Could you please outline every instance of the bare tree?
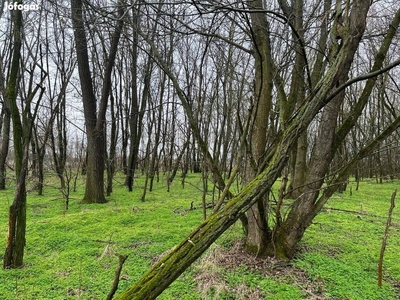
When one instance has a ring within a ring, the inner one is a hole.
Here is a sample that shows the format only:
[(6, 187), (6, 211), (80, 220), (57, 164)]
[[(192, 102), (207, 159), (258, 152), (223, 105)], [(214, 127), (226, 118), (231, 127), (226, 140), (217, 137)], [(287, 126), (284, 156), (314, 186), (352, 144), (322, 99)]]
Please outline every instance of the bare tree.
[(118, 47), (119, 40), (123, 26), (123, 9), (121, 1), (118, 4), (118, 18), (116, 26), (111, 38), (110, 48), (105, 67), (102, 85), (101, 97), (98, 104), (93, 86), (89, 60), (88, 47), (85, 24), (83, 13), (83, 4), (81, 0), (71, 0), (71, 14), (74, 33), (79, 75), (81, 86), (82, 96), (82, 100), (84, 108), (85, 123), (87, 135), (87, 144), (88, 150), (86, 170), (86, 187), (83, 202), (90, 203), (102, 203), (106, 202), (104, 191), (105, 148), (105, 132), (106, 114), (111, 85), (112, 72)]
[[(320, 119), (317, 123), (319, 129), (307, 175), (309, 176), (306, 183), (304, 196), (296, 198), (285, 219), (274, 223), (272, 239), (261, 255), (274, 255), (283, 259), (289, 259), (293, 256), (295, 246), (301, 238), (313, 219), (357, 161), (372, 151), (400, 125), (400, 118), (397, 118), (366, 146), (356, 153), (345, 168), (333, 179), (320, 196), (320, 190), (331, 162), (339, 146), (355, 124), (363, 109), (361, 104), (370, 94), (370, 87), (374, 86), (376, 76), (400, 64), (399, 60), (393, 62), (384, 67), (382, 59), (387, 54), (388, 48), (398, 27), (399, 11), (394, 17), (392, 23), (388, 28), (379, 53), (374, 58), (374, 64), (368, 75), (357, 76), (350, 79), (350, 70), (364, 33), (366, 27), (367, 15), (371, 2), (356, 0), (350, 6), (346, 6), (343, 10), (344, 21), (341, 20), (337, 4), (331, 32), (332, 37), (326, 69), (320, 76), (320, 80), (315, 83), (306, 80), (309, 89), (304, 100), (286, 120), (285, 126), (281, 126), (274, 139), (263, 153), (262, 158), (258, 164), (258, 175), (224, 206), (208, 218), (170, 253), (163, 258), (155, 265), (138, 281), (120, 295), (116, 299), (154, 299), (216, 240), (221, 234), (257, 203), (265, 203), (260, 201), (268, 192), (287, 164), (289, 156), (300, 137), (320, 113)], [(361, 80), (367, 80), (362, 93), (358, 100), (361, 110), (354, 108), (340, 127), (336, 127), (339, 108), (345, 99), (344, 92), (347, 87)], [(181, 90), (174, 75), (163, 63), (157, 55), (157, 50), (153, 49), (159, 63), (171, 78), (183, 104), (186, 96)], [(329, 143), (323, 145), (323, 134)], [(256, 8), (254, 13), (258, 13), (264, 9)], [(190, 120), (191, 126), (196, 124)], [(220, 8), (226, 10), (226, 5)], [(276, 213), (276, 217), (282, 216)]]
[[(28, 170), (28, 166), (29, 148), (33, 124), (44, 90), (41, 85), (46, 78), (47, 74), (39, 64), (35, 63), (29, 71), (30, 75), (28, 82), (26, 93), (20, 92), (24, 99), (19, 104), (17, 100), (20, 83), (18, 80), (21, 71), (20, 66), (22, 57), (21, 50), (23, 43), (22, 33), (23, 29), (23, 23), (22, 12), (18, 10), (11, 11), (13, 26), (13, 44), (12, 57), (9, 74), (6, 86), (6, 101), (9, 108), (13, 128), (14, 158), (15, 170), (17, 181), (13, 202), (9, 209), (9, 219), (8, 234), (3, 263), (3, 268), (18, 268), (22, 266), (24, 254), (26, 225), (26, 178)], [(41, 70), (40, 82), (33, 88), (33, 80), (36, 67), (39, 66)], [(34, 98), (40, 89), (40, 94), (38, 98), (32, 113), (31, 106)]]

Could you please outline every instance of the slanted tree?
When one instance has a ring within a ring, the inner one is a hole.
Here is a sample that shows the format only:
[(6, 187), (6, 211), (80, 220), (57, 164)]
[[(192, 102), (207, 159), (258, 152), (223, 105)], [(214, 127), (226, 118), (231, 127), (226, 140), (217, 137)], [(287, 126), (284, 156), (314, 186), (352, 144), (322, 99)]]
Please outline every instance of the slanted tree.
[[(290, 154), (298, 139), (321, 111), (320, 136), (327, 130), (330, 145), (325, 148), (318, 145), (313, 155), (320, 160), (314, 162), (310, 169), (315, 171), (313, 182), (308, 182), (305, 188), (309, 190), (311, 195), (295, 201), (285, 220), (276, 227), (271, 245), (264, 254), (275, 255), (280, 258), (289, 259), (293, 256), (295, 247), (314, 217), (337, 188), (337, 184), (351, 168), (348, 168), (333, 180), (330, 185), (319, 198), (319, 193), (326, 171), (325, 166), (330, 163), (336, 145), (341, 145), (341, 134), (346, 136), (352, 126), (347, 127), (358, 119), (357, 111), (352, 111), (349, 117), (340, 128), (336, 128), (336, 112), (332, 111), (343, 99), (343, 91), (350, 85), (358, 81), (367, 79), (366, 86), (373, 85), (374, 77), (400, 64), (399, 60), (385, 67), (380, 60), (384, 51), (379, 53), (375, 58), (375, 63), (369, 75), (348, 79), (350, 69), (365, 29), (367, 14), (371, 3), (361, 0), (354, 0), (347, 14), (346, 28), (340, 32), (341, 40), (330, 56), (329, 64), (319, 80), (308, 93), (303, 102), (280, 130), (273, 142), (265, 152), (263, 161), (259, 165), (259, 174), (252, 180), (235, 196), (219, 210), (210, 216), (172, 251), (151, 268), (143, 277), (115, 299), (154, 299), (212, 244), (220, 235), (268, 193), (286, 165)], [(368, 145), (359, 151), (350, 162), (350, 166), (354, 166), (355, 162), (372, 151), (382, 140), (399, 127), (400, 118), (396, 118), (379, 136)], [(382, 46), (383, 51), (387, 42), (390, 42), (398, 27), (398, 12), (389, 28)], [(368, 98), (368, 88), (362, 91)], [(172, 81), (174, 81), (173, 75), (169, 73)]]

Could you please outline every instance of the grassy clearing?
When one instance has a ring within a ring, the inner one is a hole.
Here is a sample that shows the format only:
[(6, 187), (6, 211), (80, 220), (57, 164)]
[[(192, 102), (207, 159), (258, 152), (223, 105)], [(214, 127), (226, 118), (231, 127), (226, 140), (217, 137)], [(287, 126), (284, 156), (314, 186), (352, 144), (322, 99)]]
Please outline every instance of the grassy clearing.
[[(24, 268), (19, 270), (0, 270), (0, 299), (104, 299), (110, 290), (118, 260), (114, 253), (130, 255), (124, 266), (120, 283), (120, 290), (124, 289), (141, 276), (158, 256), (172, 247), (198, 225), (202, 218), (201, 209), (188, 211), (192, 201), (195, 207), (201, 208), (201, 181), (198, 176), (190, 175), (184, 189), (177, 180), (168, 194), (163, 180), (156, 184), (153, 192), (149, 192), (145, 202), (140, 202), (142, 180), (138, 179), (135, 191), (129, 194), (121, 184), (123, 178), (116, 178), (115, 191), (107, 204), (97, 205), (83, 205), (78, 203), (83, 194), (83, 182), (80, 183), (79, 190), (73, 195), (67, 212), (59, 191), (49, 187), (45, 189), (45, 196), (38, 196), (33, 192), (28, 195), (28, 208), (27, 243)], [(400, 247), (399, 229), (400, 211), (395, 207), (384, 263), (384, 287), (377, 288), (377, 263), (391, 194), (399, 185), (398, 181), (378, 185), (371, 182), (362, 183), (358, 192), (352, 182), (352, 196), (349, 191), (334, 196), (326, 206), (332, 208), (321, 213), (307, 232), (301, 245), (301, 250), (291, 265), (282, 265), (272, 260), (260, 260), (243, 253), (240, 243), (234, 242), (242, 238), (240, 223), (227, 231), (209, 251), (162, 294), (158, 299), (377, 299), (399, 299), (400, 265), (398, 258)], [(13, 197), (13, 190), (0, 191), (0, 231), (2, 235), (0, 248), (4, 250), (7, 231), (8, 207)], [(0, 259), (4, 258), (1, 250)]]

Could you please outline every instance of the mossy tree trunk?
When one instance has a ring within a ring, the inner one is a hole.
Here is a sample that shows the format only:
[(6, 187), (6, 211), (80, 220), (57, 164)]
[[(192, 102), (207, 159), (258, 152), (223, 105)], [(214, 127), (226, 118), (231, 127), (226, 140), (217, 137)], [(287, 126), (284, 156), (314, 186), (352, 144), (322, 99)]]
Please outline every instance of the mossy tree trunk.
[[(252, 33), (253, 42), (255, 66), (254, 107), (252, 114), (252, 121), (250, 129), (250, 151), (247, 152), (252, 156), (247, 161), (246, 172), (245, 177), (247, 182), (254, 178), (259, 172), (259, 164), (265, 159), (264, 156), (267, 143), (268, 123), (272, 105), (272, 93), (273, 85), (272, 62), (271, 46), (269, 34), (269, 25), (265, 13), (255, 13), (251, 15), (253, 35)], [(269, 215), (268, 208), (268, 193), (258, 200), (256, 204), (247, 212), (246, 229), (246, 247), (250, 252), (257, 253), (263, 253), (271, 236), (271, 231), (268, 226), (268, 219)], [(251, 3), (252, 6), (259, 9), (263, 9), (263, 1), (258, 0)]]
[(2, 138), (0, 152), (0, 190), (5, 190), (6, 188), (6, 160), (8, 155), (10, 134), (11, 120), (9, 108), (8, 108), (6, 103), (5, 102), (3, 107), (2, 130)]
[[(23, 266), (23, 261), (25, 244), (26, 222), (26, 178), (28, 170), (29, 147), (30, 143), (33, 124), (44, 90), (40, 84), (46, 79), (47, 74), (42, 68), (41, 77), (41, 81), (33, 90), (29, 90), (27, 98), (23, 100), (25, 106), (20, 109), (17, 103), (17, 99), (19, 82), (21, 54), (23, 22), (22, 13), (20, 10), (13, 10), (11, 13), (13, 25), (13, 45), (11, 65), (6, 87), (6, 106), (10, 111), (10, 115), (12, 122), (13, 130), (14, 160), (15, 172), (17, 180), (13, 202), (9, 209), (8, 233), (3, 263), (3, 268), (19, 268)], [(31, 105), (32, 101), (40, 88), (41, 93), (38, 99), (33, 114), (31, 111)], [(16, 3), (20, 4), (23, 2), (19, 1)], [(31, 76), (34, 75), (32, 70)]]
[[(18, 107), (16, 102), (18, 87), (18, 82), (17, 78), (19, 73), (19, 66), (21, 57), (22, 35), (22, 14), (20, 10), (11, 11), (13, 25), (13, 35), (14, 47), (12, 55), (11, 68), (6, 87), (6, 100), (10, 113), (13, 125), (14, 154), (16, 178), (18, 180), (13, 202), (9, 209), (9, 221), (7, 243), (3, 263), (3, 268), (17, 268), (23, 266), (23, 261), (25, 242), (26, 220), (26, 207), (25, 172), (21, 173), (22, 169), (24, 149), (23, 140), (23, 128)], [(19, 5), (22, 2), (18, 1)]]

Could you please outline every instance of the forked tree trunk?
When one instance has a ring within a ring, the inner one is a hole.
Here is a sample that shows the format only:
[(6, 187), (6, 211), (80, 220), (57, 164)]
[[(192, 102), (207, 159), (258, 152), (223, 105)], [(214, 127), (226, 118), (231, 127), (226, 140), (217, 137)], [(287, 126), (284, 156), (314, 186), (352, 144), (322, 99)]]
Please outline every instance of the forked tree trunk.
[[(81, 86), (87, 137), (87, 155), (86, 178), (85, 194), (82, 201), (84, 203), (106, 203), (104, 188), (105, 155), (106, 147), (104, 130), (105, 132), (106, 114), (109, 95), (111, 88), (111, 75), (115, 60), (118, 45), (123, 25), (123, 14), (122, 5), (118, 10), (118, 19), (115, 30), (111, 38), (111, 44), (108, 58), (105, 67), (101, 97), (98, 104), (93, 88), (88, 53), (88, 48), (85, 27), (83, 17), (83, 4), (81, 0), (71, 0), (71, 14), (74, 33), (79, 75)], [(118, 2), (119, 6), (122, 3)]]
[[(248, 160), (253, 163), (248, 163), (246, 172), (247, 182), (254, 178), (259, 171), (258, 168), (260, 164), (264, 159), (265, 149), (267, 142), (268, 121), (272, 104), (272, 90), (273, 86), (272, 71), (272, 59), (269, 32), (269, 25), (264, 13), (251, 14), (251, 19), (253, 26), (253, 43), (256, 51), (254, 51), (255, 67), (255, 79), (254, 106), (252, 120), (252, 125), (250, 129), (251, 143), (251, 153), (252, 157)], [(246, 223), (247, 228), (246, 243), (246, 249), (253, 253), (259, 254), (264, 252), (271, 234), (268, 224), (268, 194), (259, 199), (255, 205), (248, 211)], [(254, 7), (262, 9), (263, 5), (261, 0), (251, 2)]]
[[(338, 113), (345, 96), (343, 91), (335, 96), (335, 98), (325, 107), (321, 118), (319, 132), (314, 149), (311, 155), (310, 164), (307, 171), (307, 179), (305, 183), (304, 192), (300, 197), (295, 200), (287, 217), (281, 226), (276, 226), (274, 230), (274, 238), (271, 242), (272, 246), (269, 255), (274, 255), (283, 258), (290, 258), (294, 255), (296, 246), (302, 238), (305, 231), (310, 225), (313, 219), (321, 209), (324, 202), (327, 198), (323, 201), (319, 201), (320, 193), (326, 174), (328, 174), (330, 164), (346, 135), (352, 128), (366, 103), (370, 95), (376, 79), (373, 77), (368, 80), (355, 108), (349, 115), (349, 119), (346, 120), (339, 130), (336, 129)], [(351, 61), (363, 33), (365, 26), (365, 17), (368, 10), (368, 3), (358, 3), (359, 10), (352, 10), (350, 15), (349, 36), (344, 37), (347, 48), (342, 49), (341, 52), (346, 54), (346, 58), (347, 64), (342, 64), (341, 73), (337, 73), (337, 85), (341, 85), (348, 80), (347, 75), (350, 69)], [(400, 22), (400, 9), (399, 9), (388, 31), (379, 51), (376, 55), (372, 73), (382, 68), (383, 62), (392, 40)], [(335, 190), (347, 180), (348, 174), (343, 174), (341, 181), (336, 181), (333, 187), (328, 190), (332, 191)]]
[(12, 57), (10, 74), (7, 81), (5, 102), (7, 102), (7, 106), (10, 110), (10, 114), (13, 124), (13, 132), (15, 169), (17, 180), (18, 180), (13, 203), (9, 209), (9, 215), (8, 234), (3, 263), (3, 268), (17, 268), (23, 266), (23, 261), (25, 242), (26, 220), (26, 199), (25, 182), (26, 170), (23, 160), (24, 151), (23, 128), (19, 111), (16, 101), (17, 96), (19, 67), (21, 55), (20, 51), (22, 44), (22, 14), (20, 10), (16, 10), (11, 12), (14, 27), (13, 34), (14, 47)]
[(328, 170), (335, 153), (333, 146), (333, 140), (336, 128), (337, 117), (340, 106), (344, 97), (344, 91), (325, 107), (323, 113), (316, 144), (313, 152), (311, 156), (311, 162), (307, 174), (307, 179), (302, 193), (295, 201), (288, 215), (281, 226), (276, 226), (273, 240), (271, 241), (272, 246), (268, 255), (272, 256), (276, 256), (280, 258), (293, 258), (296, 246), (302, 238), (305, 231), (313, 221), (309, 217), (314, 208), (314, 203), (319, 196), (319, 192), (324, 182), (324, 178)]
[[(41, 81), (34, 90), (29, 92), (27, 98), (23, 99), (25, 104), (24, 109), (20, 112), (17, 102), (18, 80), (20, 61), (21, 57), (22, 35), (21, 31), (23, 27), (22, 13), (19, 9), (11, 12), (14, 27), (13, 34), (14, 48), (12, 52), (12, 56), (11, 67), (6, 87), (6, 105), (10, 110), (10, 114), (13, 126), (14, 160), (15, 171), (17, 182), (13, 202), (9, 209), (8, 233), (3, 263), (3, 268), (19, 268), (23, 266), (23, 262), (25, 243), (26, 221), (26, 178), (28, 170), (28, 166), (29, 148), (33, 123), (44, 90), (40, 85), (47, 76), (47, 72), (42, 72)], [(41, 93), (37, 101), (34, 113), (31, 113), (31, 103), (40, 87)], [(21, 4), (20, 0), (17, 4)]]

